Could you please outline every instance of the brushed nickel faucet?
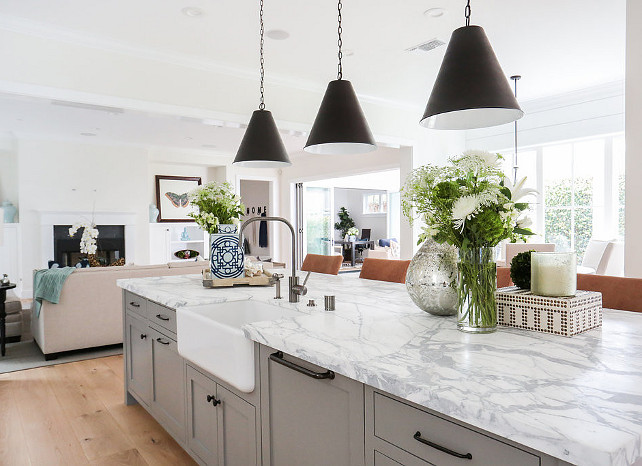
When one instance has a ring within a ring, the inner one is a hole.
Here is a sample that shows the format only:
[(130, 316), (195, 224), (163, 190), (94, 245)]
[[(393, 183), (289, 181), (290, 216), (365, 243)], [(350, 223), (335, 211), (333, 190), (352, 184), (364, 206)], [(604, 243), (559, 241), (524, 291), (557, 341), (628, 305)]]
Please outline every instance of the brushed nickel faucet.
[(296, 239), (294, 229), (290, 222), (281, 217), (254, 217), (243, 222), (239, 234), (239, 244), (243, 245), (243, 232), (247, 226), (257, 221), (276, 222), (284, 223), (289, 228), (291, 235), (291, 275), (289, 278), (289, 302), (294, 303), (299, 302), (301, 295), (305, 295), (308, 289), (304, 286), (307, 281), (307, 277), (303, 285), (299, 285), (299, 279), (296, 274)]

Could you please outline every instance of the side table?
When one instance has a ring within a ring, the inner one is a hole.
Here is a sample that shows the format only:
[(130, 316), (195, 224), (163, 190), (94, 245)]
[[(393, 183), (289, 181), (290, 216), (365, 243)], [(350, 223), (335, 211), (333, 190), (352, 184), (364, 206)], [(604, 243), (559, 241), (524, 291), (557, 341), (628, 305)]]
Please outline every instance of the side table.
[(16, 284), (9, 283), (0, 285), (0, 351), (2, 356), (6, 355), (5, 354), (5, 320), (6, 316), (5, 309), (6, 291), (10, 289), (16, 288)]

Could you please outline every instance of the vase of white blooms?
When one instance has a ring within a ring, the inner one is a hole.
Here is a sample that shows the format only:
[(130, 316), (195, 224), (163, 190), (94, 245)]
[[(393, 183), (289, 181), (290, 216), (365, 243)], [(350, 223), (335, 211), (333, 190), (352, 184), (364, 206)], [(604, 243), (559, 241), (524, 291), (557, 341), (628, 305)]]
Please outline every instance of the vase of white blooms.
[(198, 225), (210, 234), (210, 268), (214, 278), (236, 278), (244, 275), (244, 252), (239, 240), (238, 229), (245, 207), (242, 203), (240, 197), (234, 193), (230, 184), (212, 182), (198, 188), (190, 193), (190, 203), (197, 207), (198, 211), (187, 214), (194, 219)]
[(402, 202), (404, 213), (410, 220), (419, 218), (425, 223), (420, 241), (432, 238), (438, 243), (446, 243), (459, 248), (458, 275), (458, 328), (463, 331), (478, 333), (486, 333), (495, 331), (497, 324), (496, 310), (494, 293), (496, 289), (496, 268), (493, 259), (493, 248), (502, 240), (522, 240), (533, 232), (528, 228), (530, 221), (525, 215), (529, 203), (517, 201), (534, 190), (524, 189), (525, 177), (513, 186), (499, 168), (501, 155), (481, 151), (468, 151), (463, 154), (449, 159), (450, 165), (445, 167), (427, 165), (414, 170), (403, 188)]
[(69, 236), (71, 237), (75, 236), (78, 230), (82, 228), (83, 230), (80, 242), (80, 253), (87, 254), (90, 259), (97, 253), (97, 239), (99, 232), (94, 222), (83, 221), (72, 224), (74, 225), (69, 230)]

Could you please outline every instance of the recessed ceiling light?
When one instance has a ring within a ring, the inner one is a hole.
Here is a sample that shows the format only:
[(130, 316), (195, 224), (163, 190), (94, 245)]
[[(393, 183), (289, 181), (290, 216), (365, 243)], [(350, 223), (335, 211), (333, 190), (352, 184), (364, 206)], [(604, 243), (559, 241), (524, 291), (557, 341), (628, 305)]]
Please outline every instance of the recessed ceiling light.
[(446, 12), (447, 10), (444, 8), (438, 7), (434, 7), (436, 8), (431, 8), (425, 11), (424, 15), (431, 17), (436, 18), (443, 16)]
[(217, 145), (213, 144), (203, 144), (202, 147), (206, 148), (210, 148), (212, 149), (217, 147)]
[(342, 55), (345, 56), (353, 56), (355, 52), (353, 50), (349, 49), (343, 49), (342, 51)]
[(201, 16), (205, 13), (202, 9), (195, 7), (186, 7), (181, 10), (183, 14), (189, 17), (197, 17)]
[(186, 140), (193, 140), (193, 137), (185, 137)]
[(83, 132), (79, 134), (83, 136), (88, 136), (88, 137), (92, 136), (96, 136), (96, 133), (88, 132)]
[(265, 33), (267, 37), (272, 39), (275, 40), (284, 40), (288, 38), (289, 38), (290, 34), (286, 31), (278, 29), (271, 29), (273, 30), (269, 30)]

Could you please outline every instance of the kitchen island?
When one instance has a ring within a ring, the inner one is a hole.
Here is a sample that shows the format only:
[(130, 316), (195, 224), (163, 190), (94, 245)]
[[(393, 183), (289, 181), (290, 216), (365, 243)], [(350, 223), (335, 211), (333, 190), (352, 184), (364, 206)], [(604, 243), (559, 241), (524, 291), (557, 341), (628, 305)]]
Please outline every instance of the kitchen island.
[[(633, 465), (639, 457), (642, 434), (642, 342), (638, 336), (642, 330), (642, 316), (631, 312), (605, 310), (603, 327), (571, 338), (504, 328), (493, 334), (481, 335), (467, 334), (457, 331), (455, 319), (431, 316), (416, 308), (406, 293), (404, 285), (364, 280), (348, 275), (334, 277), (314, 274), (308, 283), (309, 294), (298, 304), (273, 300), (273, 288), (203, 289), (199, 276), (160, 277), (145, 279), (120, 280), (119, 285), (129, 292), (177, 311), (179, 320), (183, 307), (244, 300), (254, 300), (295, 309), (301, 313), (299, 317), (251, 323), (242, 326), (247, 338), (366, 385), (366, 417), (369, 403), (377, 400), (377, 394), (392, 394), (390, 400), (411, 402), (406, 406), (415, 406), (507, 442), (572, 464), (603, 465)], [(325, 312), (322, 307), (307, 307), (308, 298), (322, 304), (326, 294), (336, 295), (336, 312)], [(366, 425), (377, 421), (373, 414)], [(376, 464), (395, 464), (375, 460)], [(383, 430), (374, 436), (385, 437)], [(552, 464), (549, 458), (540, 464)], [(369, 457), (366, 445), (366, 464)]]

